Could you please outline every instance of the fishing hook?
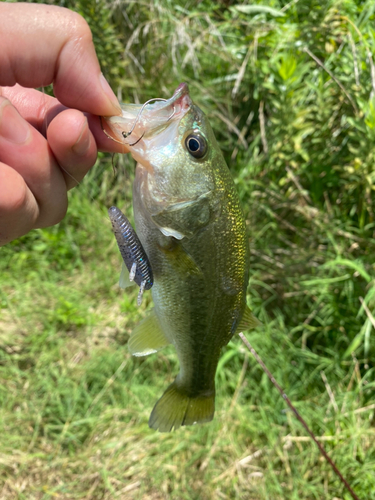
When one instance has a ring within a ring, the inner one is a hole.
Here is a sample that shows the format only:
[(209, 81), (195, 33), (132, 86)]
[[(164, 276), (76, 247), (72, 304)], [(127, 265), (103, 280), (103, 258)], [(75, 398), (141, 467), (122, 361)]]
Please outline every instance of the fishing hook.
[[(166, 103), (167, 99), (159, 98), (152, 98), (145, 102), (139, 111), (136, 117), (132, 127), (128, 132), (123, 131), (122, 134), (123, 138), (125, 139), (131, 135), (136, 125), (139, 120), (142, 113), (146, 105), (153, 101), (162, 101)], [(172, 114), (168, 117), (167, 121), (168, 121), (174, 116), (175, 112), (175, 107), (173, 104), (173, 110)], [(130, 145), (132, 146), (138, 143), (140, 139), (135, 143)], [(144, 133), (142, 136), (143, 137)]]
[(174, 116), (176, 109), (175, 111), (175, 107), (173, 104), (173, 111), (171, 115), (169, 117), (167, 121), (172, 120), (170, 119)]
[[(129, 146), (134, 146), (142, 139), (145, 134), (145, 130), (138, 140), (134, 143), (133, 144), (129, 144)], [(173, 105), (173, 111), (171, 115), (169, 117), (167, 121), (167, 122), (174, 116), (175, 112), (175, 108)], [(129, 136), (132, 132), (133, 131), (130, 131), (127, 136)], [(122, 132), (122, 134), (125, 138), (125, 132)], [(134, 125), (133, 128), (134, 130)], [(166, 101), (165, 99), (164, 101)]]
[[(159, 98), (152, 98), (145, 102), (142, 106), (137, 115), (131, 128), (129, 132), (122, 131), (122, 135), (124, 139), (130, 136), (133, 132), (137, 123), (138, 122), (143, 111), (146, 105), (147, 105), (151, 102), (156, 101), (162, 101), (166, 103), (167, 99)], [(120, 144), (124, 144), (123, 142), (116, 139), (110, 135), (108, 133), (105, 129), (103, 125), (102, 116), (100, 116), (100, 122), (101, 128), (105, 135), (110, 139)], [(168, 117), (167, 121), (170, 121), (176, 112), (174, 104), (172, 114)], [(137, 144), (144, 136), (145, 132), (143, 132), (142, 136), (134, 143), (128, 146), (133, 146)]]
[(123, 131), (122, 134), (123, 138), (125, 139), (131, 135), (134, 130), (136, 125), (139, 120), (142, 113), (144, 109), (150, 102), (155, 101), (167, 101), (167, 99), (159, 98), (153, 98), (151, 99), (150, 99), (143, 104), (136, 117), (132, 127), (128, 132)]
[(101, 128), (103, 132), (107, 137), (113, 141), (122, 145), (124, 145), (124, 143), (123, 142), (116, 139), (110, 135), (108, 133), (104, 128), (102, 120), (103, 117), (101, 116), (99, 116)]
[(134, 146), (142, 139), (145, 134), (145, 132), (143, 132), (143, 133), (138, 140), (134, 143), (133, 144), (129, 144), (130, 147)]

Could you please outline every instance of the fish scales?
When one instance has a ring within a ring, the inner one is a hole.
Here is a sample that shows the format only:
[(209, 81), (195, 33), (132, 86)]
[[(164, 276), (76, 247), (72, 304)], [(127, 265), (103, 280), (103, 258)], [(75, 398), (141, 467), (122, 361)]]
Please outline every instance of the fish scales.
[(123, 117), (112, 117), (106, 121), (108, 133), (120, 141), (122, 132), (134, 127), (131, 135), (124, 142), (138, 163), (133, 189), (134, 215), (138, 237), (148, 257), (154, 278), (152, 290), (154, 309), (133, 332), (129, 341), (130, 351), (137, 356), (155, 352), (168, 343), (175, 345), (180, 364), (180, 372), (156, 404), (151, 414), (149, 426), (165, 433), (181, 426), (210, 421), (214, 416), (215, 374), (221, 350), (239, 328), (256, 326), (256, 322), (246, 305), (246, 292), (249, 274), (249, 254), (244, 217), (231, 175), (207, 119), (201, 110), (192, 103), (186, 84), (181, 84), (171, 99), (145, 107), (139, 117), (139, 108), (123, 105)]

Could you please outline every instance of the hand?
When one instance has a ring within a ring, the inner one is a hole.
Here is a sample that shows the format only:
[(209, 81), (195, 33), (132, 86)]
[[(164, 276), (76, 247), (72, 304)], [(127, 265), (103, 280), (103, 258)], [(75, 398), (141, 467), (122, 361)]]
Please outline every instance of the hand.
[[(100, 71), (89, 27), (83, 18), (70, 10), (54, 6), (20, 3), (0, 3), (0, 37), (2, 44), (0, 55), (0, 100), (0, 246), (22, 235), (35, 228), (53, 225), (64, 217), (67, 207), (67, 191), (79, 182), (96, 161), (97, 149), (104, 151), (121, 152), (121, 146), (107, 139), (101, 130), (98, 116), (122, 114), (118, 101)], [(52, 84), (56, 99), (31, 88)]]

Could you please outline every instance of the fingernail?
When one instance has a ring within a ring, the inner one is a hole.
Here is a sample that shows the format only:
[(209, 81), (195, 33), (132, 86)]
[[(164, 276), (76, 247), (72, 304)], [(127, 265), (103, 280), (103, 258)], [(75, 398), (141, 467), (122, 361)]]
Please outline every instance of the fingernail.
[(20, 116), (16, 109), (12, 106), (8, 100), (4, 100), (0, 105), (0, 136), (1, 136), (8, 141), (17, 144), (24, 144), (30, 136), (30, 127), (28, 123)]
[(122, 111), (118, 101), (116, 97), (109, 84), (102, 73), (101, 72), (100, 78), (100, 82), (103, 90), (110, 102), (112, 106), (116, 108), (117, 112), (118, 113), (122, 113)]
[(87, 152), (90, 146), (91, 141), (87, 118), (85, 118), (80, 134), (76, 142), (72, 147), (73, 152), (79, 156), (84, 156)]

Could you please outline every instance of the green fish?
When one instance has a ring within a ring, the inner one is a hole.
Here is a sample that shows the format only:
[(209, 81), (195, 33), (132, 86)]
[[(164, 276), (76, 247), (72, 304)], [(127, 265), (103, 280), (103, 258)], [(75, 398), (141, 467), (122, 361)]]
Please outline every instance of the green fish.
[[(244, 217), (232, 178), (206, 116), (191, 100), (187, 84), (182, 83), (169, 100), (151, 100), (143, 105), (123, 105), (123, 115), (103, 119), (103, 129), (108, 136), (124, 145), (124, 152), (130, 152), (137, 162), (136, 174), (133, 189), (133, 203), (137, 237), (130, 236), (128, 251), (141, 249), (147, 256), (152, 272), (152, 293), (154, 308), (134, 330), (129, 340), (129, 351), (136, 356), (148, 355), (171, 343), (175, 346), (180, 364), (180, 372), (155, 405), (149, 420), (149, 426), (164, 433), (181, 426), (207, 422), (213, 419), (215, 407), (215, 374), (222, 347), (226, 345), (236, 332), (255, 327), (257, 322), (246, 305), (246, 292), (249, 274), (249, 251)], [(129, 284), (129, 268), (133, 279), (137, 268), (145, 259), (122, 253), (125, 261), (120, 281), (121, 287)], [(147, 279), (151, 288), (151, 277), (142, 278), (142, 272), (137, 280), (143, 294)], [(112, 220), (120, 247), (121, 231), (119, 223)]]

